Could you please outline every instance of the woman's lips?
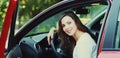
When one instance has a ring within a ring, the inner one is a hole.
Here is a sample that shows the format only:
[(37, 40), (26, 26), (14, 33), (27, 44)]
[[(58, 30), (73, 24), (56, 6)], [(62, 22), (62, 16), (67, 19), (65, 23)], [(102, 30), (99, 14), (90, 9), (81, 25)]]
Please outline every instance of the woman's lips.
[(71, 30), (67, 30), (67, 33), (71, 33), (72, 30), (70, 29)]

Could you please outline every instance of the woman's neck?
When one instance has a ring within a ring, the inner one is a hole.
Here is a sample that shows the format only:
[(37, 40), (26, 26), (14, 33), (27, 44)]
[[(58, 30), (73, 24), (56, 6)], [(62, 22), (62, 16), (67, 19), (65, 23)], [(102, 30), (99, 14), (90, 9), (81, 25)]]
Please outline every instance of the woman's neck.
[(79, 31), (75, 31), (77, 32), (73, 35), (74, 40), (75, 38), (76, 43), (80, 37), (84, 32), (77, 30)]

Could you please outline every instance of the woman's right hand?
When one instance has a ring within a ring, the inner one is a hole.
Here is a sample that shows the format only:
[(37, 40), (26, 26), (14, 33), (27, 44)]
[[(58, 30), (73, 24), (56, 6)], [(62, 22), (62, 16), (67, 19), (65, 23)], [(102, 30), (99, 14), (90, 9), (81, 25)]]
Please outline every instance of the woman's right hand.
[(54, 33), (55, 32), (57, 32), (57, 28), (53, 27), (52, 27), (49, 32), (47, 36), (47, 40), (49, 45), (51, 44), (51, 39), (53, 39)]

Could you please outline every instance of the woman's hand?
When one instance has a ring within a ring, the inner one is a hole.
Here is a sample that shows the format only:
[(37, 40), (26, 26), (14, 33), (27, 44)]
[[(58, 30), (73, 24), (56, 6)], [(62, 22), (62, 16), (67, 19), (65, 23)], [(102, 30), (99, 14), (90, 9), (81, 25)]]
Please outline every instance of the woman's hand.
[(51, 41), (52, 38), (53, 40), (54, 32), (56, 32), (59, 30), (57, 28), (53, 27), (52, 27), (49, 32), (47, 36), (47, 40), (49, 45), (50, 45)]

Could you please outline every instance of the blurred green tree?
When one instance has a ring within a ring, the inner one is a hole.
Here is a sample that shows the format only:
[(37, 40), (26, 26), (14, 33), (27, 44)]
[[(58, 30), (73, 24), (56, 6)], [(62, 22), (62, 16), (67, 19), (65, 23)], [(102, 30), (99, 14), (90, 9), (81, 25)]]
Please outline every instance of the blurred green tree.
[(60, 1), (61, 0), (21, 0), (19, 3), (19, 9), (18, 18), (17, 29), (18, 29), (22, 26), (33, 17), (45, 9), (54, 4)]
[[(43, 10), (52, 5), (60, 1), (61, 0), (19, 0), (18, 12), (18, 16), (16, 24), (17, 24), (16, 27), (17, 25), (17, 29), (21, 27), (23, 25), (28, 21), (30, 20), (28, 19), (30, 19)], [(1, 30), (2, 26), (5, 16), (9, 2), (9, 0), (0, 0), (0, 32), (1, 34)]]
[(8, 0), (0, 0), (0, 32), (1, 34), (1, 30), (4, 18), (5, 18), (5, 14), (7, 10), (7, 7), (9, 3), (8, 4)]

